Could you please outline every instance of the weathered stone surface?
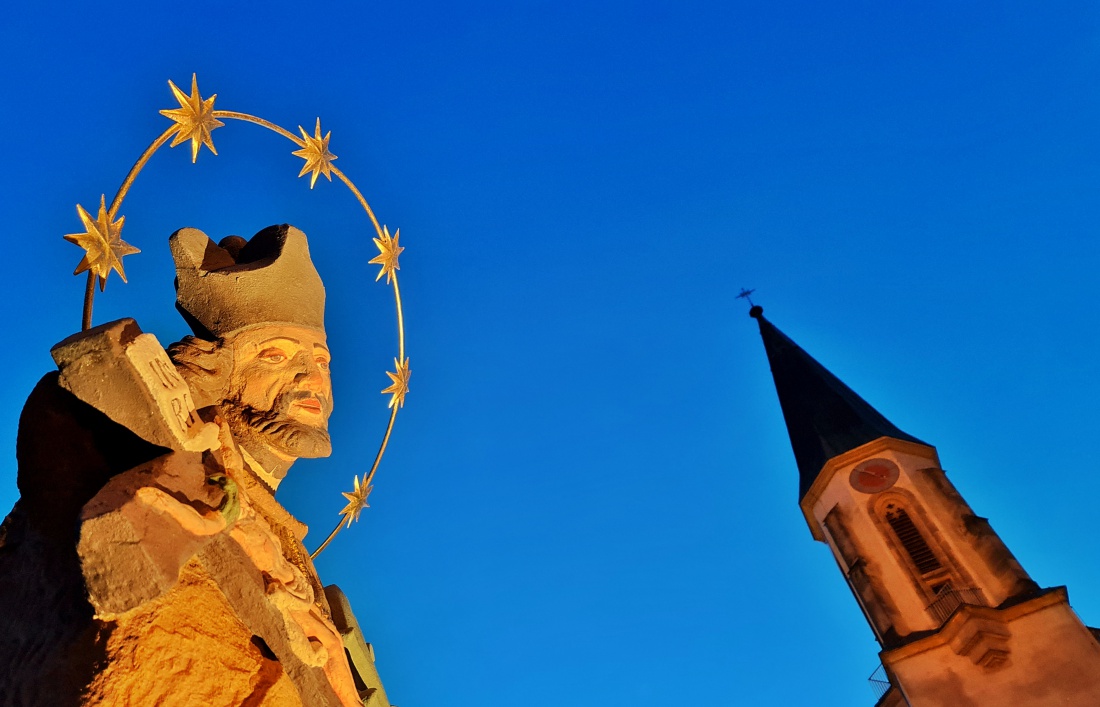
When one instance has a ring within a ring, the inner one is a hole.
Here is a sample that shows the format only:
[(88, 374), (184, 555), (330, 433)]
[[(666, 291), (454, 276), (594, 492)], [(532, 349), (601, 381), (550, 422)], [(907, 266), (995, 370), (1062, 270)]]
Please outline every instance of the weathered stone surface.
[(198, 416), (189, 389), (154, 336), (143, 333), (133, 319), (122, 319), (70, 336), (50, 351), (59, 368), (61, 385), (83, 401), (153, 444), (180, 450), (199, 451), (217, 448), (217, 428), (204, 423)]
[(364, 707), (391, 707), (376, 668), (374, 651), (372, 645), (366, 642), (346, 596), (337, 585), (329, 585), (323, 588), (332, 611), (332, 619), (343, 640), (344, 647), (348, 655), (359, 696), (363, 701)]
[(31, 393), (20, 416), (16, 448), (20, 502), (26, 512), (27, 522), (60, 543), (67, 543), (71, 551), (76, 536), (81, 508), (115, 475), (143, 464), (168, 452), (165, 448), (149, 443), (60, 387), (58, 372), (52, 372), (43, 377)]
[(228, 532), (219, 537), (200, 553), (204, 568), (215, 577), (236, 613), (253, 632), (264, 638), (302, 691), (321, 704), (321, 700), (333, 697), (344, 705), (359, 704), (340, 634), (329, 618), (331, 611), (307, 551), (302, 544), (307, 528), (293, 517), (254, 476), (242, 472), (240, 477), (241, 515)]
[(4, 521), (0, 549), (0, 705), (65, 707), (79, 705), (85, 687), (102, 661), (106, 628), (93, 621), (91, 608), (83, 597), (83, 580), (74, 547), (61, 545), (30, 524), (20, 501)]
[(267, 647), (238, 619), (220, 589), (196, 558), (182, 568), (177, 586), (163, 596), (114, 621), (104, 652), (107, 669), (97, 674), (87, 690), (86, 704), (107, 706), (130, 705), (156, 705), (166, 707), (195, 707), (215, 705), (290, 707), (325, 703), (303, 701), (282, 665)]
[(45, 375), (28, 398), (20, 418), (17, 449), (21, 498), (4, 522), (0, 547), (0, 705), (16, 705), (60, 707), (81, 704), (81, 694), (103, 660), (103, 646), (110, 627), (95, 621), (85, 593), (85, 583), (75, 546), (80, 510), (111, 476), (162, 455), (168, 450), (149, 444), (59, 386), (57, 372)]
[[(206, 622), (205, 614), (178, 613), (180, 582), (192, 587), (184, 594), (190, 602), (200, 586), (217, 590), (218, 596), (202, 600), (239, 623), (244, 636), (236, 641), (237, 650), (253, 651), (252, 638), (268, 649), (306, 704), (323, 706), (358, 704), (339, 634), (324, 616), (324, 598), (315, 596), (310, 576), (312, 564), (301, 569), (286, 559), (288, 542), (295, 557), (308, 558), (297, 534), (306, 532), (241, 466), (240, 456), (225, 448), (217, 458), (178, 451), (116, 476), (83, 508), (79, 552), (90, 600), (98, 619), (114, 625), (106, 658), (108, 671), (96, 675), (96, 689), (103, 694), (145, 700), (143, 681), (125, 666), (146, 668), (147, 661), (136, 658), (148, 640), (147, 622), (164, 631), (200, 635), (204, 632), (186, 622)], [(181, 667), (206, 659), (190, 653), (207, 649), (202, 642), (176, 642), (164, 647), (155, 657), (175, 676), (170, 695), (207, 691), (205, 676)], [(212, 466), (241, 479), (236, 516), (231, 524), (215, 509), (224, 501), (223, 487), (208, 483), (207, 471)], [(266, 511), (258, 514), (249, 498), (255, 498)], [(185, 583), (180, 567), (193, 563)], [(198, 678), (200, 683), (193, 691), (189, 681)], [(284, 532), (278, 532), (280, 520), (287, 521)], [(246, 655), (237, 655), (238, 662), (253, 660)]]
[[(52, 350), (60, 371), (41, 380), (24, 409), (17, 448), (21, 499), (0, 530), (0, 705), (308, 705), (312, 707), (361, 707), (344, 645), (361, 657), (369, 650), (359, 634), (338, 631), (303, 541), (306, 529), (273, 499), (273, 491), (297, 458), (326, 456), (331, 449), (326, 426), (333, 402), (323, 322), (324, 293), (300, 231), (284, 226), (266, 229), (249, 242), (237, 239), (220, 249), (198, 232), (180, 231), (171, 240), (179, 274), (179, 305), (198, 332), (219, 334), (215, 339), (177, 342), (170, 359), (156, 340), (127, 318), (68, 338)], [(370, 705), (386, 705), (379, 685)], [(195, 410), (195, 390), (201, 391), (202, 411)]]
[(990, 705), (1023, 705), (1042, 707), (1092, 707), (1100, 703), (1100, 646), (1070, 607), (1064, 588), (1051, 588), (1030, 599), (1005, 607), (962, 606), (944, 626), (943, 630), (881, 654), (883, 664), (894, 673), (913, 705), (956, 705), (974, 707)]
[(200, 456), (191, 452), (169, 455), (114, 477), (83, 509), (78, 550), (87, 584), (89, 599), (99, 619), (109, 619), (162, 595), (176, 584), (179, 571), (212, 537), (226, 528), (226, 519), (216, 510), (226, 495), (221, 488), (207, 482)]
[[(270, 227), (258, 233), (242, 247), (227, 249), (215, 244), (202, 231), (192, 228), (181, 229), (170, 237), (170, 245), (177, 270), (177, 305), (200, 337), (220, 337), (237, 330), (260, 325), (291, 325), (323, 330), (325, 294), (323, 285), (311, 261), (305, 235), (294, 226), (284, 225)], [(293, 293), (293, 296), (274, 296), (276, 293)]]

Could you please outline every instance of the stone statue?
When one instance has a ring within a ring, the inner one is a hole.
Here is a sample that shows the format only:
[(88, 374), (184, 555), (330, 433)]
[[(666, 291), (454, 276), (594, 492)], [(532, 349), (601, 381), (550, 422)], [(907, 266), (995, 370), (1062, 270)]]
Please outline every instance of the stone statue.
[(325, 293), (302, 232), (285, 224), (264, 229), (248, 241), (234, 235), (216, 244), (196, 229), (181, 229), (169, 238), (177, 272), (177, 307), (195, 333), (165, 349), (128, 319), (96, 327), (62, 341), (51, 351), (60, 370), (43, 377), (23, 408), (17, 444), (20, 500), (0, 528), (0, 705), (388, 705), (370, 655), (341, 591), (322, 587), (302, 541), (307, 530), (274, 499), (275, 490), (297, 458), (325, 457), (332, 451), (326, 425), (334, 404), (323, 318)]

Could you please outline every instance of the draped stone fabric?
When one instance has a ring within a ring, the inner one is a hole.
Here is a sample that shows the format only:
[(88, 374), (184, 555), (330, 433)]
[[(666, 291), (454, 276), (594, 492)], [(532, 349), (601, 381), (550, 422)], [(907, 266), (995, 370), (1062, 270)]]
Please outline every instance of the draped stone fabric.
[(218, 509), (225, 502), (225, 490), (206, 481), (217, 454), (172, 451), (149, 444), (58, 386), (56, 373), (41, 380), (24, 408), (17, 446), (21, 498), (0, 531), (0, 705), (359, 705), (337, 630), (330, 621), (324, 595), (301, 541), (304, 529), (243, 466), (234, 469), (240, 511), (230, 524)]

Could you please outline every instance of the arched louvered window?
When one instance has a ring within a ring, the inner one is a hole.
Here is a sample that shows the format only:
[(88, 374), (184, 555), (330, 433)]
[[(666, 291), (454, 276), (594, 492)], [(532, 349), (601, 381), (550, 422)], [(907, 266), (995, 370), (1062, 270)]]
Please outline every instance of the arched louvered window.
[(942, 568), (942, 564), (923, 537), (906, 510), (898, 505), (891, 503), (885, 508), (885, 519), (898, 539), (901, 545), (921, 575), (926, 575)]

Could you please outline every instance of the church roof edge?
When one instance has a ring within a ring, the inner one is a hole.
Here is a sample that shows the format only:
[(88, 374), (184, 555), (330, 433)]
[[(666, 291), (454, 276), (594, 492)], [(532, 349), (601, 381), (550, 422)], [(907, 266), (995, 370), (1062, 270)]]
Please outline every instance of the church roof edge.
[(750, 308), (750, 316), (757, 319), (799, 472), (799, 501), (803, 499), (824, 466), (830, 459), (881, 437), (890, 437), (929, 446), (924, 442), (902, 431), (789, 338), (764, 317), (762, 307), (757, 305)]

